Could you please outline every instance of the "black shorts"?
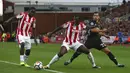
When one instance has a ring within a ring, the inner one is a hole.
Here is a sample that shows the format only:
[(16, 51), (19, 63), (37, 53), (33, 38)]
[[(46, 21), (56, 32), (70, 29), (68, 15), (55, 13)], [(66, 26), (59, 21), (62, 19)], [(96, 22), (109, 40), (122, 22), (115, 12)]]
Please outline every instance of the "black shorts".
[(104, 44), (100, 38), (88, 38), (85, 43), (85, 46), (89, 49), (90, 49), (94, 48), (99, 50), (103, 49), (107, 47), (106, 44)]

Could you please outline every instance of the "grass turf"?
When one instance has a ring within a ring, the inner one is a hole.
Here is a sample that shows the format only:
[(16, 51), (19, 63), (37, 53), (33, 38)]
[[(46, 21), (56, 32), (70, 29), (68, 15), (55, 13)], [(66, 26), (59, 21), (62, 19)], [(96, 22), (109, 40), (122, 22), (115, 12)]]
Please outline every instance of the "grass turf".
[[(126, 67), (122, 68), (120, 68), (116, 67), (112, 61), (110, 61), (108, 57), (103, 53), (97, 50), (93, 49), (92, 48), (92, 52), (95, 58), (96, 64), (102, 67), (101, 69), (93, 69), (90, 63), (85, 54), (80, 55), (73, 63), (67, 66), (63, 66), (64, 62), (70, 58), (74, 52), (74, 51), (71, 50), (65, 55), (57, 62), (51, 66), (51, 69), (67, 73), (128, 73), (130, 68), (130, 52), (129, 54), (130, 49), (129, 47), (119, 46), (109, 46), (110, 49), (116, 57), (119, 62), (125, 64)], [(37, 46), (33, 44), (32, 46), (31, 53), (30, 58), (29, 56), (28, 64), (33, 66), (34, 62), (38, 61), (42, 61), (45, 66), (51, 59), (59, 50), (60, 46), (60, 44), (40, 44)], [(19, 49), (17, 44), (16, 43), (12, 43), (0, 42), (0, 60), (12, 62), (17, 63), (19, 63)], [(0, 73), (54, 73), (52, 72), (41, 70), (35, 70), (30, 68), (20, 67), (22, 66), (17, 66), (0, 62)]]

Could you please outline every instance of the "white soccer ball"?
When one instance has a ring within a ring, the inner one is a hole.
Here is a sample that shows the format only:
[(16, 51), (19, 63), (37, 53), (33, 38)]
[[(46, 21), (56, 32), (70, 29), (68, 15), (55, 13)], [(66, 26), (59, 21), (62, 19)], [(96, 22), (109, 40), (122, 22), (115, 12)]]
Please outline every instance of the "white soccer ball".
[(41, 61), (36, 61), (34, 64), (34, 69), (39, 70), (43, 68), (43, 65)]

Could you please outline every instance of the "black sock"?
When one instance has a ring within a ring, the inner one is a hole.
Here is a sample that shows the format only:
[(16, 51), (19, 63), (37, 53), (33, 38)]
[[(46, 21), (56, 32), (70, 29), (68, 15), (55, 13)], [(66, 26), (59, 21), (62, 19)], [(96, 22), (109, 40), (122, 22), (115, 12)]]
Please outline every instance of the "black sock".
[(28, 51), (27, 49), (25, 53), (27, 57), (28, 56), (29, 56), (31, 51), (29, 48)]
[(21, 45), (20, 51), (20, 55), (24, 55), (24, 43), (19, 44)]
[(110, 52), (107, 54), (112, 61), (117, 65), (118, 63), (114, 55)]
[(71, 58), (70, 60), (71, 62), (81, 54), (82, 53), (76, 52), (75, 52)]

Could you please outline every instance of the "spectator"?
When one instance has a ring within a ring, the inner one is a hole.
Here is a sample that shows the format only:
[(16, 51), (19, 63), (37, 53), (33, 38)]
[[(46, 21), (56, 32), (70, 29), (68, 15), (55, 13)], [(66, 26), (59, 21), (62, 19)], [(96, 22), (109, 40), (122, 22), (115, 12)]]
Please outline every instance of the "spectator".
[(11, 36), (9, 32), (7, 32), (7, 40), (8, 42)]
[(7, 39), (6, 40), (7, 35), (8, 34), (4, 33), (2, 35), (2, 40), (4, 43)]
[(43, 39), (44, 43), (48, 43), (49, 41), (49, 39), (46, 34), (45, 36), (44, 34)]
[(126, 4), (126, 0), (123, 0), (123, 4)]

